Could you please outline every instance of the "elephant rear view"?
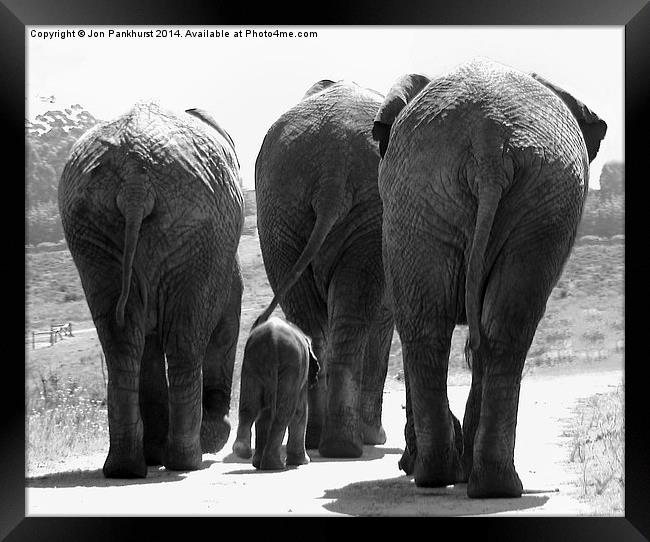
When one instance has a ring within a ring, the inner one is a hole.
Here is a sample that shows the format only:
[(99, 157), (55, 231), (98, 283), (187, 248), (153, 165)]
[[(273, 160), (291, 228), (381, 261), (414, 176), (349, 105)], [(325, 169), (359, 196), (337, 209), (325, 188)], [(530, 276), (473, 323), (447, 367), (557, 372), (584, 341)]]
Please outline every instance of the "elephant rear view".
[[(538, 76), (532, 76), (488, 60), (477, 59), (431, 81), (407, 77), (398, 81), (376, 116), (373, 132), (384, 152), (379, 171), (379, 188), (384, 207), (383, 246), (387, 287), (394, 301), (396, 325), (403, 345), (407, 398), (407, 445), (400, 467), (414, 474), (418, 486), (441, 486), (467, 480), (469, 497), (520, 497), (523, 487), (513, 464), (520, 383), (524, 362), (549, 296), (571, 251), (587, 192), (590, 162), (595, 156), (608, 126), (573, 96)], [(449, 409), (446, 380), (452, 333), (456, 324), (467, 324), (470, 332), (465, 351), (472, 369), (472, 384), (461, 429)], [(408, 81), (407, 92), (398, 91)]]
[[(312, 386), (317, 380), (319, 365), (312, 348), (311, 340), (297, 327), (277, 317), (272, 317), (253, 329), (246, 343), (242, 365), (237, 437), (232, 450), (240, 457), (251, 458), (251, 426), (255, 423), (255, 454), (252, 461), (254, 467), (263, 470), (282, 470), (286, 465), (301, 465), (309, 463), (310, 459), (306, 452), (305, 444), (308, 404), (307, 398), (308, 386)], [(288, 428), (286, 463), (281, 456), (281, 445)]]
[(162, 464), (171, 469), (195, 469), (200, 466), (202, 452), (214, 452), (223, 447), (231, 430), (228, 418), (236, 343), (238, 338), (242, 285), (236, 252), (243, 223), (243, 205), (237, 160), (232, 141), (207, 113), (195, 110), (177, 115), (154, 103), (140, 102), (121, 117), (91, 129), (74, 145), (59, 184), (59, 206), (66, 239), (80, 278), (106, 359), (108, 371), (108, 410), (110, 447), (103, 470), (106, 477), (145, 477), (148, 465)]
[(392, 314), (385, 302), (383, 269), (381, 259), (381, 220), (382, 208), (377, 185), (378, 149), (371, 136), (372, 120), (382, 102), (382, 95), (349, 82), (324, 80), (313, 85), (299, 102), (276, 121), (266, 134), (255, 164), (255, 179), (260, 245), (266, 271), (275, 296), (257, 322), (264, 322), (279, 303), (288, 319), (312, 338), (323, 376), (309, 394), (309, 417), (307, 429), (307, 448), (318, 448), (321, 455), (328, 457), (359, 457), (365, 444), (382, 444), (387, 439), (381, 423), (382, 394), (393, 330)]

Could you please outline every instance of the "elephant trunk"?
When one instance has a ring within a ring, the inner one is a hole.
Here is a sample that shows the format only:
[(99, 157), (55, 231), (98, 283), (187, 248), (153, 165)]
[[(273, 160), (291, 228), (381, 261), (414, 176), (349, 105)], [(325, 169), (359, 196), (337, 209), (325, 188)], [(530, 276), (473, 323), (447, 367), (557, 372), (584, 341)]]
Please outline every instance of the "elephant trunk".
[(122, 260), (122, 286), (116, 309), (116, 322), (121, 329), (124, 325), (125, 317), (125, 308), (130, 290), (133, 265), (142, 222), (152, 211), (154, 203), (154, 196), (149, 181), (144, 174), (126, 178), (116, 198), (116, 205), (125, 219), (124, 236), (124, 246)]
[(497, 184), (492, 183), (490, 179), (477, 179), (478, 191), (478, 208), (475, 228), (466, 276), (466, 312), (469, 329), (469, 345), (474, 351), (480, 346), (480, 321), (482, 309), (482, 290), (484, 279), (484, 258), (492, 227), (503, 189)]
[(288, 275), (278, 289), (269, 305), (261, 315), (257, 318), (252, 327), (253, 329), (268, 319), (284, 296), (300, 277), (320, 249), (324, 241), (336, 220), (336, 216), (328, 214), (322, 215), (317, 216), (315, 224), (305, 247), (294, 265)]

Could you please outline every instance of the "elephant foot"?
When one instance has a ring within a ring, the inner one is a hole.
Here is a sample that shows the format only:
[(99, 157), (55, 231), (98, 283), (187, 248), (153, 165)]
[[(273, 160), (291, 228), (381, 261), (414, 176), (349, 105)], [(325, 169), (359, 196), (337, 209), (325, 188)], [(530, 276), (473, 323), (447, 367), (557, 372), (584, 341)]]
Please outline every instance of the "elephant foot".
[(281, 470), (285, 470), (285, 464), (282, 460), (279, 451), (277, 451), (271, 454), (262, 454), (262, 458), (260, 464), (258, 468), (263, 471)]
[(256, 449), (252, 459), (252, 464), (254, 468), (259, 469), (260, 469), (262, 456), (262, 452)]
[(202, 454), (199, 442), (189, 445), (177, 442), (169, 442), (164, 455), (163, 465), (170, 470), (179, 470), (183, 471), (190, 470), (198, 470), (202, 462)]
[(363, 442), (360, 433), (357, 437), (347, 434), (347, 435), (340, 431), (329, 430), (323, 433), (318, 449), (321, 456), (331, 458), (357, 458), (361, 456), (363, 452)]
[(411, 453), (407, 445), (398, 463), (398, 466), (400, 470), (404, 471), (406, 475), (413, 475), (415, 468), (415, 462), (416, 456), (415, 452)]
[(441, 454), (426, 454), (419, 448), (414, 464), (414, 475), (416, 487), (443, 487), (464, 481), (464, 471), (455, 444), (453, 448), (449, 448)]
[(305, 453), (293, 453), (287, 452), (286, 464), (289, 465), (296, 466), (308, 464), (310, 460), (309, 456)]
[(252, 455), (252, 451), (250, 445), (242, 441), (238, 440), (233, 444), (233, 452), (239, 457), (245, 459), (250, 459)]
[(505, 464), (494, 462), (489, 462), (474, 463), (468, 482), (467, 491), (468, 498), (516, 498), (521, 497), (523, 491), (523, 487), (520, 479), (514, 467), (513, 463), (510, 461)]
[(150, 466), (163, 465), (163, 460), (165, 448), (165, 441), (149, 441), (145, 440), (144, 445), (144, 456), (146, 465)]
[(104, 464), (103, 469), (103, 473), (106, 478), (121, 478), (125, 479), (140, 478), (145, 478), (147, 475), (147, 463), (146, 465), (144, 454), (140, 453), (130, 454), (122, 454), (110, 451)]
[(332, 413), (327, 417), (321, 438), (318, 448), (321, 456), (333, 458), (357, 458), (361, 456), (363, 452), (363, 441), (360, 420), (351, 407), (341, 405), (331, 409)]
[(362, 428), (363, 440), (363, 444), (370, 445), (382, 445), (386, 442), (387, 438), (385, 431), (382, 425), (367, 425), (364, 423)]
[(360, 441), (356, 441), (338, 438), (325, 438), (318, 449), (321, 456), (331, 458), (356, 458), (361, 457), (363, 450), (363, 446)]
[(221, 450), (225, 445), (229, 437), (231, 429), (230, 421), (227, 415), (215, 417), (206, 417), (205, 414), (201, 424), (200, 438), (201, 444), (201, 449), (203, 453), (215, 453)]
[(421, 464), (416, 458), (414, 469), (414, 478), (416, 486), (421, 487), (444, 487), (461, 482), (464, 476), (460, 465), (444, 465), (446, 466), (427, 464)]
[(367, 445), (380, 445), (386, 443), (386, 434), (381, 422), (383, 391), (379, 389), (379, 392), (372, 392), (364, 391), (361, 395), (361, 422), (363, 439), (363, 443)]

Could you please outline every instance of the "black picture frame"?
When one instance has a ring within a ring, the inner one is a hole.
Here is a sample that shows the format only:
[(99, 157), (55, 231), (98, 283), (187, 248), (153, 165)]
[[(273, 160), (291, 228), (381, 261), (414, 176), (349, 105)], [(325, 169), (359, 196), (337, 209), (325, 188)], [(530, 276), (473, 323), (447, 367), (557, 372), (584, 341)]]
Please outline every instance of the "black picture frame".
[[(650, 7), (647, 0), (549, 0), (513, 0), (411, 1), (406, 10), (403, 2), (333, 2), (327, 5), (305, 3), (294, 9), (274, 3), (262, 4), (202, 2), (197, 1), (73, 0), (0, 0), (0, 91), (6, 139), (3, 145), (12, 173), (5, 168), (3, 187), (8, 201), (24, 173), (24, 141), (25, 25), (106, 25), (117, 24), (231, 25), (235, 24), (300, 25), (604, 25), (625, 26), (625, 170), (631, 182), (626, 185), (625, 230), (625, 341), (626, 481), (624, 518), (490, 518), (486, 521), (448, 524), (452, 534), (440, 533), (439, 527), (419, 525), (362, 525), (363, 537), (387, 538), (394, 528), (397, 536), (463, 536), (466, 530), (478, 530), (478, 536), (503, 540), (648, 540), (650, 536), (650, 455), (648, 451), (647, 407), (645, 403), (647, 362), (643, 340), (644, 313), (633, 309), (642, 299), (634, 285), (641, 271), (638, 263), (641, 250), (633, 252), (634, 245), (642, 246), (646, 228), (634, 224), (643, 211), (634, 207), (644, 204), (638, 189), (644, 184), (643, 169), (646, 136), (633, 136), (648, 125), (650, 42)], [(0, 434), (0, 538), (10, 541), (39, 540), (129, 540), (141, 537), (144, 530), (152, 540), (160, 533), (171, 535), (179, 525), (159, 518), (145, 522), (138, 518), (97, 517), (91, 518), (25, 518), (25, 412), (19, 394), (0, 393), (2, 430)], [(4, 389), (21, 390), (24, 373), (12, 349), (3, 361)], [(342, 525), (327, 525), (296, 531), (293, 535), (310, 539), (346, 535)], [(224, 518), (218, 518), (219, 523), (207, 526), (208, 536), (228, 536), (251, 527), (241, 522), (224, 527)], [(24, 256), (24, 242), (12, 239), (17, 220), (4, 206), (5, 239)], [(205, 536), (195, 524), (190, 531), (180, 526), (184, 536)], [(283, 522), (275, 532), (286, 537), (291, 526)], [(5, 293), (19, 295), (12, 282), (5, 289)], [(11, 333), (5, 335), (5, 343), (17, 342)], [(14, 309), (5, 308), (9, 316)]]

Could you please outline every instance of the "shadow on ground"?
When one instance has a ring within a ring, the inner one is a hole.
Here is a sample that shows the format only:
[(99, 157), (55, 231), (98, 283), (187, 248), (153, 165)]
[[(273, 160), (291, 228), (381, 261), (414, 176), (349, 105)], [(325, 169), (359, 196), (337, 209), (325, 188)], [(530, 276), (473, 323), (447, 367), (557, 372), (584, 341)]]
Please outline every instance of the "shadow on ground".
[(422, 488), (416, 487), (412, 476), (403, 475), (395, 478), (358, 482), (340, 488), (326, 490), (321, 499), (336, 499), (322, 506), (326, 509), (333, 512), (355, 516), (466, 516), (513, 512), (540, 507), (548, 501), (549, 497), (542, 495), (525, 495), (520, 498), (492, 499), (468, 499), (466, 492), (467, 484), (459, 484), (442, 488)]
[[(371, 461), (381, 459), (386, 455), (394, 454), (402, 455), (403, 449), (399, 448), (390, 448), (379, 446), (369, 446), (364, 446), (363, 455), (357, 458), (330, 458), (322, 457), (316, 449), (308, 450), (307, 452), (310, 458), (310, 462), (315, 463), (348, 462)], [(245, 474), (269, 472), (278, 472), (276, 471), (261, 471), (252, 467), (252, 459), (243, 459), (232, 453), (223, 458), (223, 463), (246, 464), (252, 468), (226, 472), (225, 474)], [(282, 457), (286, 457), (286, 446), (282, 446), (281, 451)], [(288, 466), (285, 470), (290, 470), (300, 468), (297, 466)]]
[[(105, 478), (101, 469), (87, 470), (75, 470), (55, 473), (34, 477), (26, 478), (26, 487), (37, 488), (58, 488), (81, 487), (114, 487), (149, 484), (183, 480), (191, 471), (172, 471), (160, 466), (149, 466), (146, 478), (120, 479)], [(203, 460), (200, 470), (208, 469), (216, 461), (211, 460)]]
[[(357, 458), (332, 458), (322, 457), (316, 449), (308, 449), (307, 452), (310, 458), (311, 462), (346, 462), (369, 461), (381, 459), (388, 454), (402, 454), (404, 449), (398, 448), (390, 448), (379, 446), (375, 446), (365, 445), (362, 456)], [(222, 459), (223, 463), (231, 463), (250, 464), (252, 460), (240, 458), (233, 453), (230, 453)], [(281, 446), (281, 455), (286, 458), (286, 446)], [(252, 451), (254, 454), (254, 447)]]
[(373, 446), (367, 445), (363, 447), (363, 453), (361, 457), (355, 458), (332, 458), (322, 457), (317, 450), (307, 450), (313, 462), (348, 462), (369, 461), (381, 459), (386, 455), (401, 455), (403, 452), (403, 448), (390, 448), (382, 446)]

